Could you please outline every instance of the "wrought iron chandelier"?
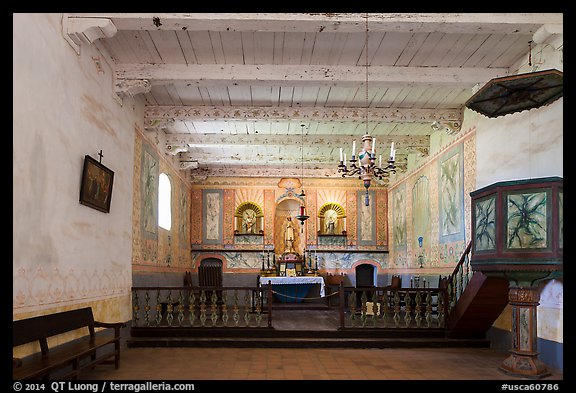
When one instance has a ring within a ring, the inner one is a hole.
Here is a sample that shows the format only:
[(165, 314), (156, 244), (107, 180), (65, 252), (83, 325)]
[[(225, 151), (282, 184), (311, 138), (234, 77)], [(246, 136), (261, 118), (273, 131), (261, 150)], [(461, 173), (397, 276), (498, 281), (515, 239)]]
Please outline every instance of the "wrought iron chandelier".
[(338, 173), (342, 173), (342, 177), (349, 177), (356, 176), (363, 181), (366, 190), (365, 201), (365, 205), (369, 207), (369, 194), (368, 190), (370, 186), (372, 178), (375, 177), (381, 180), (392, 173), (396, 173), (395, 168), (395, 157), (394, 142), (392, 142), (390, 150), (390, 156), (385, 167), (382, 167), (382, 157), (380, 154), (378, 166), (376, 166), (376, 153), (375, 149), (376, 139), (369, 134), (368, 127), (368, 115), (369, 111), (368, 92), (368, 69), (369, 65), (368, 60), (368, 14), (366, 14), (366, 22), (365, 55), (366, 59), (365, 66), (365, 98), (366, 102), (365, 119), (366, 132), (362, 139), (363, 146), (356, 157), (356, 140), (353, 141), (352, 156), (349, 162), (351, 166), (347, 166), (346, 154), (343, 155), (343, 149), (340, 147), (340, 161), (338, 167)]
[[(305, 208), (304, 201), (305, 194), (303, 186), (304, 178), (304, 160), (303, 156), (304, 136), (304, 124), (301, 124), (301, 168), (302, 172), (301, 185), (301, 193), (297, 196), (302, 198), (299, 213), (300, 214), (295, 217), (301, 222), (299, 223), (303, 226), (304, 223), (309, 217), (305, 212)], [(303, 227), (302, 228), (303, 233)]]

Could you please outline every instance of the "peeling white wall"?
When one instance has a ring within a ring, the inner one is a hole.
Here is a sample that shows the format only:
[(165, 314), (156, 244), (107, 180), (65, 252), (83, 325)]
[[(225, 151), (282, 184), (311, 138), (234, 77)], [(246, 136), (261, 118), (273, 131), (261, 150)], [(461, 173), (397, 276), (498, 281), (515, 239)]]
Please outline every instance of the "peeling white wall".
[[(13, 310), (14, 319), (84, 304), (95, 307), (96, 317), (106, 322), (131, 319), (130, 300), (132, 237), (132, 213), (134, 138), (135, 126), (143, 128), (143, 101), (128, 99), (120, 103), (113, 98), (113, 69), (93, 45), (83, 45), (79, 56), (62, 36), (62, 14), (13, 14)], [(110, 213), (104, 213), (78, 203), (84, 155), (89, 155), (97, 159), (100, 149), (103, 153), (102, 163), (115, 172)]]

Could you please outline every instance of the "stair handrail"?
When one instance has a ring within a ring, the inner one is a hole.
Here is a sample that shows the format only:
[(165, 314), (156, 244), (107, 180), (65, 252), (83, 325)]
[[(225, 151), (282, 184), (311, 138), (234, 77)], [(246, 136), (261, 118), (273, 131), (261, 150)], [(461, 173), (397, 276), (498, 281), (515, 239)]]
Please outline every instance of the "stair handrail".
[[(450, 312), (455, 305), (469, 281), (468, 279), (470, 258), (468, 257), (471, 251), (472, 240), (470, 241), (451, 274), (447, 277), (446, 282), (444, 296), (444, 302), (445, 314), (447, 321), (450, 315)], [(458, 279), (458, 274), (462, 272), (462, 274), (464, 269), (463, 265), (467, 260), (468, 262), (466, 275), (461, 274), (461, 277), (459, 281), (459, 287), (456, 286)], [(445, 325), (449, 327), (448, 320)]]

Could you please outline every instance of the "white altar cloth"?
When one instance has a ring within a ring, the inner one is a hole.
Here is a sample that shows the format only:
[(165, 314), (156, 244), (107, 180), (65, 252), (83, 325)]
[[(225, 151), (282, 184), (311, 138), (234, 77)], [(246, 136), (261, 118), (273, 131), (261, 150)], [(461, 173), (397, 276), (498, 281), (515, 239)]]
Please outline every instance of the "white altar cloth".
[(286, 277), (260, 277), (261, 286), (266, 286), (270, 280), (272, 285), (281, 285), (304, 284), (320, 284), (320, 296), (323, 297), (325, 296), (325, 285), (323, 277), (317, 276), (308, 276)]

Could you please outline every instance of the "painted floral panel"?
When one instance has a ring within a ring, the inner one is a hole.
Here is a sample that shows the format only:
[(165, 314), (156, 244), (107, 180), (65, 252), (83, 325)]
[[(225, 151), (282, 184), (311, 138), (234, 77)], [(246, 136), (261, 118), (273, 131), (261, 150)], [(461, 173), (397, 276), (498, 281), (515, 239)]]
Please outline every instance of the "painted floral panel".
[(394, 193), (393, 202), (393, 232), (394, 244), (398, 246), (406, 244), (406, 225), (405, 208), (404, 189), (398, 190)]
[(547, 194), (544, 192), (530, 193), (514, 194), (508, 195), (507, 202), (508, 211), (507, 234), (507, 244), (508, 248), (543, 248), (547, 247)]
[(460, 163), (461, 159), (460, 153), (458, 153), (441, 163), (441, 203), (440, 208), (441, 236), (456, 234), (461, 232), (462, 218), (462, 195), (461, 172), (461, 167)]
[(495, 221), (495, 208), (496, 200), (495, 196), (487, 199), (476, 202), (475, 207), (475, 240), (475, 250), (479, 251), (484, 250), (493, 250), (496, 248), (495, 241), (496, 232)]

